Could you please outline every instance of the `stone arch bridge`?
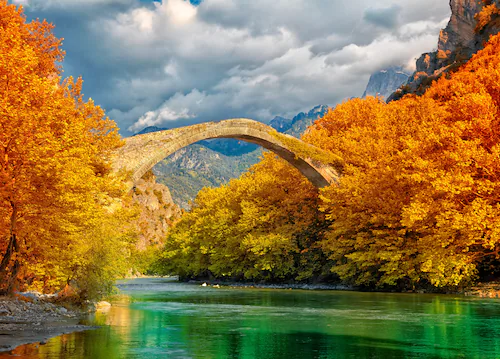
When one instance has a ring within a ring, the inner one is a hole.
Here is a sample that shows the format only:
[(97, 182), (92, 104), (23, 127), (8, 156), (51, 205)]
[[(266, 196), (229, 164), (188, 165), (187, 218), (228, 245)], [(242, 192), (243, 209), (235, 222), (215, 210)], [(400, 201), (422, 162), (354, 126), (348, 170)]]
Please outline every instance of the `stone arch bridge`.
[(289, 135), (279, 133), (271, 127), (250, 119), (230, 119), (221, 121), (205, 123), (129, 137), (125, 139), (125, 145), (118, 149), (113, 156), (112, 165), (115, 172), (126, 171), (128, 178), (127, 185), (130, 191), (137, 181), (149, 170), (160, 161), (182, 148), (202, 140), (216, 138), (232, 138), (257, 144), (275, 153), (284, 159), (306, 176), (312, 184), (318, 188), (324, 187), (333, 182), (337, 181), (341, 168), (341, 161), (334, 158), (328, 153)]

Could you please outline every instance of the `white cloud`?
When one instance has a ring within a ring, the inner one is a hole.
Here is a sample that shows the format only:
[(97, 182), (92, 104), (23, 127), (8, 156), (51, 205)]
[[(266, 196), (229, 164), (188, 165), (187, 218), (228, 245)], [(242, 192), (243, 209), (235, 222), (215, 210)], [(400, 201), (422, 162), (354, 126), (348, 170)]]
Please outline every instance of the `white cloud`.
[(154, 12), (144, 8), (138, 8), (134, 9), (128, 13), (119, 14), (116, 19), (117, 23), (124, 27), (127, 27), (134, 31), (137, 31), (146, 35), (151, 35), (153, 28)]
[(162, 107), (154, 111), (149, 111), (144, 114), (139, 119), (134, 125), (129, 128), (129, 131), (133, 131), (136, 132), (146, 127), (151, 126), (155, 126), (164, 124), (169, 121), (174, 121), (176, 120), (193, 118), (194, 116), (189, 113), (189, 109), (185, 108), (181, 109), (179, 112), (166, 106), (162, 106)]
[[(398, 29), (398, 35), (402, 38), (409, 38), (421, 36), (423, 35), (439, 33), (440, 29), (444, 28), (449, 20), (447, 17), (438, 22), (422, 20), (405, 24)], [(436, 46), (438, 41), (435, 41)]]
[(164, 4), (159, 6), (160, 11), (164, 11), (167, 15), (171, 22), (175, 25), (185, 25), (189, 24), (193, 22), (196, 16), (197, 12), (197, 8), (189, 3), (189, 1), (179, 0), (167, 0)]

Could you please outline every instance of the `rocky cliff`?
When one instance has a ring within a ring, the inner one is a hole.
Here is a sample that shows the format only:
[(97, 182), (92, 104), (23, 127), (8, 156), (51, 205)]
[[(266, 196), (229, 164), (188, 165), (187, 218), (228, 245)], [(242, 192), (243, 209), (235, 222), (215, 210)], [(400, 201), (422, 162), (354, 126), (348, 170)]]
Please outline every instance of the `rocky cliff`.
[(456, 69), (471, 58), (478, 50), (482, 49), (490, 36), (499, 32), (500, 28), (500, 0), (449, 0), (452, 14), (449, 22), (445, 29), (441, 30), (436, 51), (422, 54), (416, 63), (416, 72), (409, 78), (408, 83), (391, 96), (390, 100), (399, 98), (406, 93), (412, 93), (423, 94), (433, 81), (445, 73)]
[(408, 79), (411, 74), (406, 70), (402, 67), (394, 66), (386, 69), (381, 70), (371, 75), (365, 91), (362, 97), (364, 98), (367, 96), (377, 96), (381, 97), (386, 100), (395, 91), (403, 84), (407, 82)]
[(137, 243), (137, 249), (143, 250), (150, 246), (155, 246), (163, 244), (168, 229), (172, 224), (174, 220), (180, 216), (180, 209), (173, 201), (172, 197), (168, 188), (162, 184), (156, 183), (156, 179), (151, 170), (137, 183), (132, 193), (133, 202), (139, 209), (139, 218), (136, 220), (139, 231), (139, 239)]

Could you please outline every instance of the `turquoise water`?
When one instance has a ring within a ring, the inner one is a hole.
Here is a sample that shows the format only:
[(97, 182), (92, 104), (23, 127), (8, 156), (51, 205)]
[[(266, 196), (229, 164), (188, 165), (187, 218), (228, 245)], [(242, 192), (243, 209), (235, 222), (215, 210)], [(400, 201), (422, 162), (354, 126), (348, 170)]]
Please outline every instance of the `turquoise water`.
[(125, 296), (115, 302), (109, 311), (98, 313), (88, 320), (102, 325), (100, 329), (60, 336), (41, 346), (28, 345), (17, 348), (13, 354), (18, 357), (35, 358), (191, 358), (195, 359), (236, 358), (301, 358), (500, 358), (500, 300), (455, 296), (416, 294), (363, 293), (357, 292), (217, 288), (178, 283), (164, 279), (135, 279), (120, 285)]

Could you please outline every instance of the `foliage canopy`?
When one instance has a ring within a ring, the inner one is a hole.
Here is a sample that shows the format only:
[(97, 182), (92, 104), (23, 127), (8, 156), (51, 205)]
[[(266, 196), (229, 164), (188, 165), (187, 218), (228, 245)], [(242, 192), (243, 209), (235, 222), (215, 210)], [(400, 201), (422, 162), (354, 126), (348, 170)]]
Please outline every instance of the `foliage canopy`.
[[(52, 34), (53, 26), (45, 22), (34, 21), (27, 23), (21, 8), (0, 0), (0, 251), (2, 258), (0, 265), (1, 290), (8, 292), (18, 289), (56, 290), (71, 282), (80, 282), (82, 291), (88, 291), (89, 286), (81, 284), (84, 279), (88, 284), (96, 270), (111, 273), (105, 266), (113, 266), (113, 260), (105, 264), (97, 262), (103, 258), (98, 246), (105, 246), (107, 251), (113, 248), (122, 248), (126, 252), (127, 245), (116, 246), (117, 241), (131, 242), (127, 234), (111, 232), (120, 216), (128, 217), (118, 209), (113, 213), (109, 210), (114, 198), (120, 196), (122, 186), (119, 180), (109, 175), (110, 169), (106, 160), (111, 151), (121, 144), (115, 123), (105, 116), (104, 111), (91, 100), (85, 101), (81, 92), (82, 80), (60, 79), (60, 73), (64, 52), (60, 49), (61, 41)], [(93, 285), (107, 276), (100, 273)], [(114, 258), (123, 258), (125, 253)]]

